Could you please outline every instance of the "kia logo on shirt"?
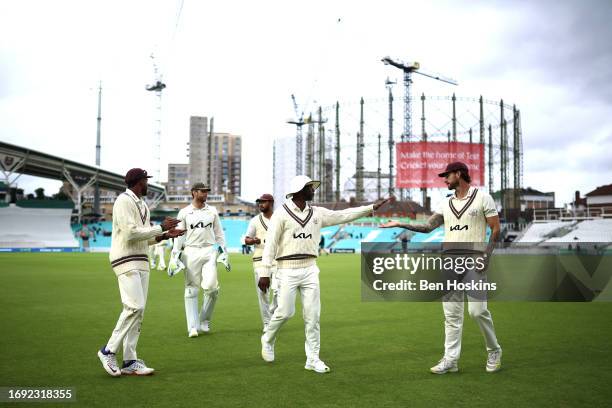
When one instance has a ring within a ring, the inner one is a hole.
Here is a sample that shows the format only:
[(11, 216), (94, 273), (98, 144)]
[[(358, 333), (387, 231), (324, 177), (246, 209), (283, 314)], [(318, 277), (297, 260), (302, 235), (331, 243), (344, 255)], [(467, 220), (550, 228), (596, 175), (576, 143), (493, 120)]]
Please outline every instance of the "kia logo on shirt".
[(459, 225), (455, 225), (450, 227), (450, 231), (457, 231), (468, 230), (468, 225), (462, 225), (464, 226)]
[(312, 238), (312, 234), (306, 234), (302, 232), (303, 233), (295, 234), (294, 232), (293, 237), (295, 239), (310, 239)]
[(200, 222), (190, 225), (191, 229), (199, 228), (203, 228), (212, 227), (212, 223), (209, 223), (205, 225), (204, 224), (201, 220)]

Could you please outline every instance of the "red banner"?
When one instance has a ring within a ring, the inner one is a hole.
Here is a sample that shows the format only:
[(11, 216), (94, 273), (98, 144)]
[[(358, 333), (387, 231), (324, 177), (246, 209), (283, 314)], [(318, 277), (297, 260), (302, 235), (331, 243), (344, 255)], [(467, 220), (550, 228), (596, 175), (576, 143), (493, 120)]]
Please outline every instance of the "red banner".
[(421, 188), (446, 187), (443, 179), (437, 175), (444, 171), (448, 163), (459, 161), (464, 163), (468, 166), (473, 185), (484, 186), (484, 144), (463, 142), (401, 142), (396, 144), (396, 155), (397, 171), (395, 187), (400, 188)]

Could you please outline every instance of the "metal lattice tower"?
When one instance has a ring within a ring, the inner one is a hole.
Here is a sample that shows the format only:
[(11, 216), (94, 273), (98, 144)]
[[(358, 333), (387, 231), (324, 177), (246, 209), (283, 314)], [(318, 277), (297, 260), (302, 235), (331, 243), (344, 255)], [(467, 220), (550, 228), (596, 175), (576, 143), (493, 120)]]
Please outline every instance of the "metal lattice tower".
[(364, 182), (363, 178), (364, 162), (364, 122), (363, 111), (364, 101), (362, 97), (360, 100), (360, 130), (357, 136), (357, 148), (356, 171), (356, 182), (355, 186), (356, 190), (355, 198), (357, 202), (362, 202), (364, 199)]
[(318, 112), (318, 132), (319, 138), (318, 145), (319, 149), (318, 154), (318, 166), (317, 177), (322, 182), (318, 190), (319, 203), (325, 201), (326, 191), (325, 163), (325, 156), (326, 147), (325, 132), (324, 123), (327, 122), (323, 120), (322, 111), (322, 107), (319, 107)]
[(339, 102), (336, 102), (336, 107), (335, 114), (336, 112), (335, 133), (336, 138), (335, 149), (336, 154), (335, 173), (335, 179), (336, 177), (335, 184), (335, 198), (336, 202), (340, 202), (340, 135), (339, 112)]
[[(102, 90), (101, 80), (99, 83), (98, 94), (97, 122), (96, 150), (96, 166), (99, 168), (101, 164), (101, 112)], [(99, 184), (96, 177), (94, 196), (94, 213), (100, 214), (100, 193)]]
[(308, 125), (306, 143), (305, 167), (305, 172), (308, 177), (313, 178), (313, 174), (314, 144), (314, 123), (312, 120), (312, 115), (310, 115), (306, 121)]
[(287, 123), (296, 125), (296, 174), (298, 175), (303, 174), (303, 165), (304, 161), (303, 156), (303, 138), (302, 127), (305, 123), (303, 117), (303, 112), (299, 113), (299, 111), (295, 96), (292, 94), (291, 96), (294, 108), (295, 115), (295, 119), (287, 121)]
[[(386, 64), (391, 65), (403, 71), (404, 91), (404, 130), (400, 140), (404, 142), (410, 141), (412, 137), (412, 117), (411, 96), (412, 74), (414, 72), (430, 78), (451, 84), (457, 85), (456, 81), (452, 79), (443, 77), (439, 75), (419, 71), (421, 65), (417, 62), (405, 62), (394, 60), (389, 57), (383, 57), (382, 62)], [(410, 189), (406, 189), (406, 198), (410, 199)], [(400, 189), (400, 198), (404, 198), (404, 189)], [(456, 129), (454, 135), (456, 139)]]
[(162, 76), (155, 61), (154, 54), (149, 57), (152, 59), (154, 72), (154, 83), (144, 88), (148, 91), (154, 92), (156, 101), (155, 106), (155, 117), (153, 149), (154, 170), (153, 168), (154, 181), (159, 182), (160, 180), (161, 158), (161, 136), (162, 104), (162, 91), (166, 88), (166, 84), (162, 82)]
[(389, 159), (389, 183), (388, 190), (389, 196), (393, 195), (394, 191), (393, 182), (393, 171), (394, 167), (393, 160), (394, 145), (393, 128), (393, 102), (392, 85), (396, 83), (391, 81), (387, 78), (385, 84), (388, 88), (388, 101), (389, 115), (388, 122), (389, 132), (388, 137)]

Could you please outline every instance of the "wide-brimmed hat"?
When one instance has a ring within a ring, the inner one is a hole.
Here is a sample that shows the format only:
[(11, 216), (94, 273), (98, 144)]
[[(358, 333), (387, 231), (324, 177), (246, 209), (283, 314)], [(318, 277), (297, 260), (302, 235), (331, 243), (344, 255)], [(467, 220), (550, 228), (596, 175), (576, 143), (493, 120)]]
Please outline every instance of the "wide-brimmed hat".
[(307, 185), (312, 185), (314, 190), (315, 190), (319, 187), (321, 183), (317, 180), (313, 180), (309, 177), (304, 175), (298, 175), (291, 180), (289, 188), (289, 192), (286, 194), (286, 198), (290, 198), (294, 194), (300, 191)]

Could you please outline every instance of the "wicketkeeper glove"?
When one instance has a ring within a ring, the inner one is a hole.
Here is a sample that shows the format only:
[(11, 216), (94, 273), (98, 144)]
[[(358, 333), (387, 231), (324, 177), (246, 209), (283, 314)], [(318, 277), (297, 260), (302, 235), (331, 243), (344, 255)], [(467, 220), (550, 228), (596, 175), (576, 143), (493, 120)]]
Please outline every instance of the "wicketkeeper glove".
[(183, 270), (185, 267), (181, 260), (180, 261), (180, 256), (181, 252), (179, 251), (172, 251), (167, 271), (167, 272), (170, 278), (171, 277)]
[(218, 252), (217, 261), (218, 263), (222, 263), (227, 271), (231, 271), (231, 267), (227, 250), (227, 248), (220, 246), (218, 248)]

